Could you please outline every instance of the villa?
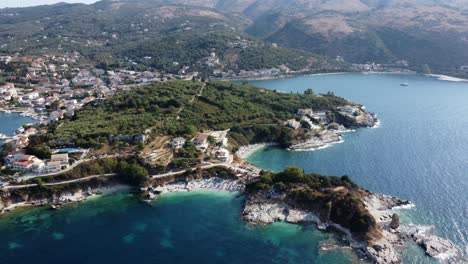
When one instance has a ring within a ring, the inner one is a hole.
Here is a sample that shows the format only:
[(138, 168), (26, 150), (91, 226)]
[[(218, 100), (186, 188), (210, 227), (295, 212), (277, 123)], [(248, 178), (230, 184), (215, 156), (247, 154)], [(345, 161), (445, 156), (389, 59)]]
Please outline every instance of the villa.
[(193, 141), (194, 145), (198, 148), (205, 149), (208, 147), (208, 137), (207, 135), (199, 134)]
[(20, 160), (22, 161), (17, 161), (13, 163), (12, 170), (17, 171), (27, 171), (31, 170), (32, 167), (34, 163), (32, 160)]
[(59, 162), (61, 166), (62, 165), (68, 165), (69, 163), (69, 158), (67, 153), (63, 153), (65, 154), (53, 154), (51, 157), (51, 162)]
[(299, 122), (294, 119), (289, 119), (291, 120), (287, 120), (285, 123), (285, 125), (294, 129), (297, 129), (301, 127), (301, 126), (300, 122)]
[(174, 138), (171, 142), (171, 147), (174, 149), (178, 149), (184, 146), (185, 142), (186, 142), (185, 138), (181, 137), (177, 137), (179, 138)]
[(220, 160), (224, 162), (225, 162), (229, 159), (230, 155), (229, 151), (226, 149), (223, 148), (219, 149), (216, 153), (216, 159)]
[(61, 163), (58, 161), (51, 161), (47, 162), (47, 171), (48, 173), (52, 173), (61, 171), (61, 167), (62, 167)]

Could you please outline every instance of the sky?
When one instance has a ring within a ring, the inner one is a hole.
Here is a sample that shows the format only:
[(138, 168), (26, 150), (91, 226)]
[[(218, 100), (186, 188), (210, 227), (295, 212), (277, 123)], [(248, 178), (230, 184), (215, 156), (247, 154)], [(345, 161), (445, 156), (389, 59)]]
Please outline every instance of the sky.
[(53, 4), (61, 2), (76, 3), (93, 3), (98, 1), (96, 0), (0, 0), (0, 8), (9, 7), (20, 7), (33, 6), (40, 5)]

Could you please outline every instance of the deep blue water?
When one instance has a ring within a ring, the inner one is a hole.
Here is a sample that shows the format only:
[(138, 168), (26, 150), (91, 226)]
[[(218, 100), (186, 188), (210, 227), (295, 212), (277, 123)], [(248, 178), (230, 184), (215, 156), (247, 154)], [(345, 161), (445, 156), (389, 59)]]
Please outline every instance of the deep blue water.
[[(377, 75), (349, 74), (339, 75), (307, 76), (288, 79), (250, 82), (259, 86), (289, 92), (301, 92), (310, 87), (319, 94), (331, 91), (340, 96), (365, 105), (369, 111), (376, 112), (381, 120), (381, 127), (374, 129), (361, 129), (345, 135), (345, 142), (322, 150), (307, 152), (292, 152), (274, 148), (258, 151), (248, 158), (251, 162), (265, 169), (280, 170), (291, 165), (299, 166), (310, 172), (317, 172), (329, 175), (348, 175), (361, 186), (372, 191), (393, 195), (413, 201), (418, 208), (409, 212), (403, 212), (408, 219), (415, 222), (435, 225), (438, 233), (455, 241), (463, 250), (467, 250), (468, 240), (468, 83), (442, 81), (429, 77), (418, 75), (403, 75), (381, 74)], [(410, 83), (408, 87), (399, 86), (404, 82)]]
[(303, 226), (279, 223), (264, 227), (255, 227), (244, 224), (239, 217), (242, 198), (228, 193), (202, 192), (167, 194), (152, 205), (140, 203), (131, 195), (115, 195), (89, 201), (75, 207), (68, 207), (59, 211), (52, 211), (45, 209), (32, 209), (14, 213), (0, 219), (0, 263), (24, 264), (35, 263), (59, 264), (110, 263), (116, 264), (139, 263), (335, 263), (339, 264), (354, 263), (357, 259), (349, 252), (318, 252), (319, 243), (334, 241), (330, 235), (316, 230), (313, 226)]

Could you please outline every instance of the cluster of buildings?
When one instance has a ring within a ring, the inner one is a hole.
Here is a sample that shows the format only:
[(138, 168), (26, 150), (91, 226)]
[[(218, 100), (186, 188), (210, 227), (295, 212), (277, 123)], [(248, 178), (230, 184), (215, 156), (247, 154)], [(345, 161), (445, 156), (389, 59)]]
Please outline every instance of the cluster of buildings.
[(242, 79), (251, 78), (258, 78), (262, 77), (262, 78), (279, 76), (288, 74), (292, 73), (291, 69), (284, 65), (280, 65), (280, 66), (267, 69), (250, 70), (248, 71), (242, 70), (237, 73), (231, 70), (225, 71), (222, 69), (217, 69), (213, 70), (212, 74), (214, 78), (230, 79), (238, 78)]
[(352, 69), (356, 71), (365, 72), (412, 72), (407, 68), (409, 67), (409, 63), (405, 60), (400, 60), (393, 63), (388, 63), (384, 64), (374, 63), (374, 62), (362, 64), (352, 64)]
[[(13, 72), (0, 72), (0, 76), (4, 77), (8, 82), (0, 86), (0, 110), (8, 111), (13, 110), (21, 111), (28, 115), (41, 118), (42, 123), (55, 122), (66, 117), (72, 117), (76, 111), (86, 104), (96, 100), (101, 100), (121, 90), (131, 90), (148, 84), (176, 79), (191, 80), (198, 77), (198, 72), (189, 72), (190, 67), (182, 65), (179, 74), (162, 73), (155, 71), (105, 70), (81, 65), (81, 55), (76, 52), (59, 55), (44, 55), (40, 57), (24, 56), (0, 56), (0, 63), (10, 64), (17, 69)], [(215, 53), (212, 59), (216, 58)]]
[(322, 128), (321, 125), (325, 125), (329, 122), (328, 117), (328, 111), (318, 111), (314, 112), (312, 108), (309, 108), (305, 109), (298, 109), (297, 114), (298, 120), (294, 119), (290, 119), (285, 122), (285, 125), (291, 128), (296, 129), (300, 128), (302, 127), (302, 123), (304, 122), (308, 123), (308, 127), (309, 127), (314, 130), (318, 130)]
[[(231, 154), (227, 148), (228, 142), (227, 136), (228, 130), (223, 131), (215, 131), (199, 134), (191, 140), (195, 147), (206, 153), (209, 147), (211, 147), (211, 156), (218, 160), (225, 162), (229, 160), (231, 156)], [(182, 137), (173, 138), (170, 142), (171, 148), (175, 150), (183, 147), (187, 140)], [(213, 141), (210, 144), (210, 136)]]
[(26, 148), (30, 145), (30, 136), (38, 136), (47, 134), (47, 130), (43, 129), (37, 129), (33, 127), (26, 128), (20, 127), (13, 137), (4, 137), (5, 145), (9, 145), (9, 151), (4, 158), (4, 163), (5, 167), (10, 169), (10, 170), (24, 173), (43, 174), (59, 172), (69, 166), (69, 158), (68, 153), (62, 153), (52, 154), (50, 160), (43, 160), (33, 155), (26, 154)]
[(10, 168), (11, 170), (21, 172), (31, 172), (35, 174), (39, 174), (60, 172), (63, 169), (69, 166), (69, 158), (67, 153), (61, 154), (52, 154), (50, 160), (42, 160), (33, 155), (28, 155), (18, 152), (19, 153), (9, 154), (5, 159), (6, 166)]

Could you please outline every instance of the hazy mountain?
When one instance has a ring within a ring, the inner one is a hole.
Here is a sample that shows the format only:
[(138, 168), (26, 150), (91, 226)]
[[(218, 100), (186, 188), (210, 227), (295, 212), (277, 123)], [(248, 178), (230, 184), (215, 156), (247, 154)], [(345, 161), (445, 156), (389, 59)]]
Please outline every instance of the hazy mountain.
[(239, 12), (252, 21), (245, 31), (252, 35), (288, 47), (297, 48), (316, 53), (332, 56), (340, 55), (353, 62), (364, 62), (368, 61), (385, 62), (406, 59), (416, 68), (423, 64), (428, 64), (438, 70), (451, 71), (459, 66), (468, 64), (468, 53), (465, 49), (468, 45), (468, 0), (462, 0), (289, 0), (154, 0), (162, 5), (168, 3), (210, 7), (226, 13)]
[[(130, 43), (140, 43), (142, 38), (153, 41), (178, 32), (180, 37), (187, 39), (193, 37), (203, 41), (202, 35), (208, 32), (233, 36), (244, 36), (244, 32), (252, 36), (281, 46), (334, 57), (340, 55), (350, 62), (366, 62), (371, 61), (385, 63), (400, 60), (408, 60), (414, 69), (418, 69), (425, 64), (440, 72), (453, 72), (461, 66), (468, 64), (468, 0), (266, 0), (124, 0), (120, 1), (103, 1), (93, 5), (69, 5), (53, 8), (39, 7), (15, 11), (18, 15), (11, 16), (12, 10), (0, 11), (0, 37), (28, 38), (35, 34), (40, 35), (43, 28), (47, 28), (50, 35), (59, 34), (64, 35), (70, 32), (71, 24), (78, 39), (82, 33), (88, 37), (90, 28), (97, 29), (93, 37), (101, 40), (103, 45), (132, 45)], [(119, 30), (118, 38), (111, 41), (102, 32), (112, 33)], [(149, 32), (135, 33), (135, 26), (142, 32), (146, 27)], [(75, 21), (84, 27), (76, 29)], [(36, 45), (48, 43), (42, 39)], [(191, 28), (182, 34), (185, 28)], [(189, 24), (183, 25), (186, 20)], [(40, 20), (39, 24), (34, 20)]]
[[(137, 65), (132, 67), (150, 67), (176, 73), (183, 65), (202, 72), (211, 72), (215, 69), (236, 71), (276, 67), (284, 64), (292, 69), (301, 69), (309, 65), (314, 69), (326, 68), (328, 63), (324, 58), (304, 52), (279, 47), (249, 37), (243, 30), (252, 22), (240, 13), (226, 13), (200, 4), (196, 6), (178, 5), (177, 1), (168, 4), (161, 1), (102, 1), (92, 5), (74, 4), (62, 4), (16, 9), (0, 9), (0, 52), (11, 54), (18, 52), (22, 54), (68, 51), (79, 51), (93, 63), (103, 63), (116, 66)], [(208, 68), (206, 61), (212, 54), (216, 54), (213, 65)], [(335, 62), (330, 61), (332, 68)]]

